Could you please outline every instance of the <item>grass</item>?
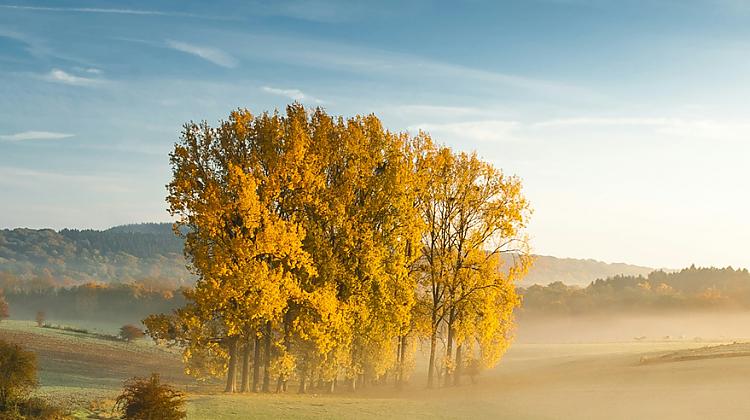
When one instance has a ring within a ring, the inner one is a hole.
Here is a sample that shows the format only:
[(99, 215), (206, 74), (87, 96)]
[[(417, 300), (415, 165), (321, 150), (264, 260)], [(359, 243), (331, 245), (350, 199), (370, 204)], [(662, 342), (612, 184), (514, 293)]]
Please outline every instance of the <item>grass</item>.
[[(424, 390), (424, 375), (419, 371), (405, 390), (397, 392), (388, 387), (371, 387), (355, 394), (342, 390), (334, 394), (295, 394), (291, 388), (288, 394), (227, 395), (220, 392), (221, 383), (199, 385), (183, 374), (179, 354), (158, 348), (146, 340), (131, 344), (102, 339), (93, 334), (36, 327), (32, 322), (4, 321), (0, 323), (0, 338), (18, 342), (37, 352), (40, 363), (41, 395), (64, 404), (72, 410), (75, 418), (106, 418), (112, 414), (111, 406), (125, 379), (135, 375), (143, 376), (155, 371), (161, 373), (165, 380), (188, 392), (188, 419), (369, 419), (392, 418), (427, 419), (473, 419), (496, 418), (525, 419), (604, 418), (619, 419), (646, 418), (680, 419), (693, 418), (745, 418), (744, 413), (750, 412), (750, 400), (744, 397), (750, 385), (750, 357), (724, 357), (729, 352), (746, 348), (710, 347), (713, 343), (695, 343), (690, 341), (551, 344), (515, 344), (497, 369), (482, 373), (476, 385)], [(641, 363), (642, 359), (672, 358), (700, 354), (701, 358), (683, 360), (678, 363)]]

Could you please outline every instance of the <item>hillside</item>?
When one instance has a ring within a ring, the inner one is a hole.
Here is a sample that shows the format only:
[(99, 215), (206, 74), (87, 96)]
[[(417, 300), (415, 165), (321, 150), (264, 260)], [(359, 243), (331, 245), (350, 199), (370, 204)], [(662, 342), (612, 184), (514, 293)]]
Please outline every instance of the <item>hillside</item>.
[[(48, 229), (26, 229), (0, 230), (0, 276), (10, 274), (22, 280), (33, 280), (43, 283), (55, 282), (64, 285), (73, 285), (92, 281), (111, 282), (123, 282), (140, 281), (145, 279), (156, 280), (175, 286), (191, 283), (193, 278), (186, 268), (182, 250), (182, 240), (175, 236), (169, 223), (145, 223), (117, 226), (104, 231), (65, 229), (58, 231)], [(566, 284), (585, 286), (597, 279), (621, 275), (647, 275), (653, 268), (617, 263), (613, 264), (587, 259), (560, 258), (540, 255), (535, 257), (535, 264), (519, 285), (524, 287), (536, 284), (544, 285), (558, 281)]]
[(182, 241), (172, 233), (170, 224), (142, 224), (116, 227), (105, 231), (64, 229), (59, 231), (48, 229), (26, 229), (0, 230), (0, 277), (6, 285), (15, 280), (36, 282), (40, 287), (50, 285), (71, 285), (94, 281), (105, 282), (126, 282), (148, 280), (157, 280), (175, 286), (192, 282), (192, 277), (186, 268), (182, 250)]
[(607, 263), (590, 259), (559, 258), (551, 256), (536, 255), (534, 264), (525, 278), (520, 282), (519, 286), (529, 286), (534, 284), (545, 285), (555, 282), (560, 282), (570, 285), (586, 286), (593, 281), (618, 275), (647, 275), (652, 272), (654, 268), (618, 263)]

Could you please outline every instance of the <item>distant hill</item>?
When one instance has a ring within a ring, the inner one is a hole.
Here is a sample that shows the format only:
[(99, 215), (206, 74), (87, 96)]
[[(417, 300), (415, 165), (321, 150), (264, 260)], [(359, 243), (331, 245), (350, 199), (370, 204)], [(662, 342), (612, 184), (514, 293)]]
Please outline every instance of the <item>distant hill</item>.
[(8, 277), (24, 281), (37, 281), (41, 285), (53, 283), (57, 285), (69, 285), (95, 281), (108, 283), (150, 280), (173, 285), (192, 283), (193, 277), (187, 270), (182, 252), (182, 241), (172, 233), (170, 223), (118, 226), (104, 231), (64, 229), (60, 231), (27, 229), (0, 230), (0, 276), (5, 275), (4, 282), (12, 281)]
[[(47, 229), (24, 229), (0, 230), (0, 274), (9, 273), (23, 280), (55, 281), (70, 285), (93, 281), (112, 282), (129, 282), (146, 279), (159, 280), (177, 284), (190, 284), (194, 278), (186, 268), (182, 252), (183, 246), (182, 240), (175, 236), (170, 223), (144, 223), (116, 226), (103, 231), (66, 229), (58, 231)], [(624, 264), (611, 264), (588, 259), (559, 258), (548, 256), (536, 256), (535, 264), (519, 285), (524, 287), (535, 284), (545, 285), (558, 281), (570, 285), (584, 286), (597, 279), (621, 275), (645, 275), (652, 272), (653, 268)]]
[(534, 264), (525, 278), (520, 282), (519, 286), (529, 286), (534, 284), (545, 285), (558, 281), (569, 285), (585, 286), (593, 281), (618, 275), (647, 275), (656, 269), (653, 268), (619, 263), (607, 263), (590, 259), (559, 258), (551, 256), (536, 255)]

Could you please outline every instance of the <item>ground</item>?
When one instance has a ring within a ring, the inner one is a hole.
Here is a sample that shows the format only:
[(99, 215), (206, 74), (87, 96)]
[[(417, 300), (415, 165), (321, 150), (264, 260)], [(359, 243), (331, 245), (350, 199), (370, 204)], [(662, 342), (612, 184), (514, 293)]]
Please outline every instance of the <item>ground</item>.
[(521, 419), (622, 419), (645, 418), (671, 419), (712, 418), (748, 418), (750, 403), (746, 396), (750, 380), (750, 346), (742, 344), (714, 347), (725, 343), (688, 340), (632, 341), (613, 343), (515, 344), (497, 368), (481, 375), (476, 383), (431, 391), (425, 390), (423, 374), (416, 374), (409, 387), (400, 393), (385, 388), (375, 388), (356, 394), (349, 393), (298, 395), (292, 392), (284, 395), (223, 395), (218, 385), (198, 386), (182, 373), (178, 355), (153, 347), (145, 342), (129, 344), (92, 338), (86, 335), (38, 328), (29, 322), (3, 321), (0, 325), (0, 338), (18, 342), (37, 352), (40, 362), (41, 394), (78, 406), (76, 415), (83, 419), (115, 397), (125, 378), (157, 371), (190, 395), (188, 410), (190, 419), (270, 418), (277, 419), (381, 418), (470, 419), (498, 418)]

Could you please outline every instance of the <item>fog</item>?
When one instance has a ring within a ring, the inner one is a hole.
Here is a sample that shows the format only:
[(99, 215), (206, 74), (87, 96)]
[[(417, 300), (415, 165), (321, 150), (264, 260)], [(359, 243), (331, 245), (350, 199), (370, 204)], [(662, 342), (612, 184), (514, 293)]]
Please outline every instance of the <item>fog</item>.
[(602, 342), (683, 340), (696, 341), (714, 341), (741, 340), (750, 338), (750, 312), (686, 312), (677, 313), (644, 315), (601, 315), (597, 316), (585, 315), (576, 316), (522, 317), (518, 320), (516, 331), (516, 343), (593, 343)]

